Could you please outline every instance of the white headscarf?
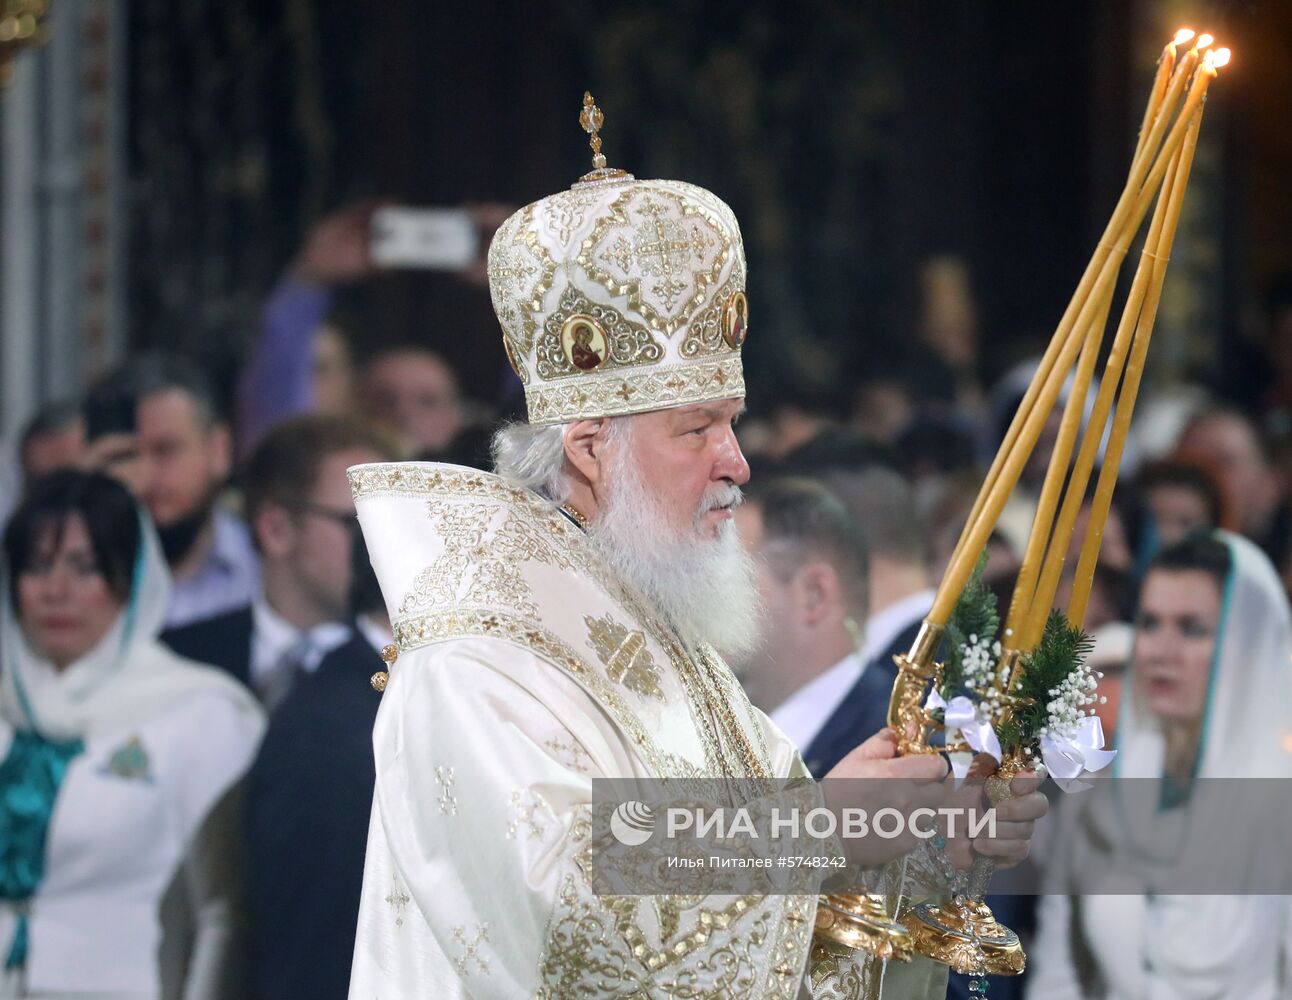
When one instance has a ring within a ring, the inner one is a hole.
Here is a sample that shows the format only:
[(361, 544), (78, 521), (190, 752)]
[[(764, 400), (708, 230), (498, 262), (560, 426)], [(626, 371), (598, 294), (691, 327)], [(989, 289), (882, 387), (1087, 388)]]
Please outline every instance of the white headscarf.
[(253, 696), (243, 686), (222, 671), (179, 657), (158, 641), (169, 603), (171, 577), (150, 519), (140, 513), (140, 544), (127, 603), (101, 641), (87, 654), (60, 671), (30, 648), (17, 619), (7, 579), (0, 579), (0, 717), (18, 730), (34, 730), (47, 739), (59, 741), (88, 737), (102, 730), (132, 725), (157, 715), (173, 704), (206, 693), (221, 695), (263, 724), (263, 712)]
[[(1292, 612), (1278, 576), (1265, 554), (1249, 540), (1224, 530), (1212, 533), (1230, 549), (1231, 566), (1222, 593), (1222, 606), (1201, 727), (1197, 778), (1259, 778), (1292, 777), (1292, 756), (1285, 743), (1292, 739)], [(1113, 768), (1118, 777), (1159, 778), (1164, 774), (1165, 740), (1161, 723), (1134, 693), (1134, 658), (1126, 680), (1129, 696), (1123, 698), (1115, 737), (1120, 752)]]
[[(1103, 782), (1093, 792), (1067, 801), (1051, 892), (1082, 895), (1080, 931), (1113, 997), (1146, 996), (1150, 977), (1177, 991), (1187, 982), (1193, 995), (1223, 997), (1283, 995), (1287, 980), (1282, 970), (1286, 904), (1280, 896), (1178, 895), (1180, 886), (1196, 885), (1195, 876), (1219, 870), (1272, 879), (1288, 870), (1283, 827), (1253, 818), (1252, 787), (1241, 782), (1209, 782), (1196, 812), (1197, 786), (1183, 809), (1161, 809), (1166, 740), (1161, 723), (1135, 693), (1133, 659), (1118, 721), (1115, 775), (1140, 779), (1133, 788), (1120, 781)], [(1196, 773), (1197, 778), (1264, 778), (1292, 776), (1292, 756), (1283, 744), (1292, 733), (1292, 615), (1275, 571), (1263, 553), (1250, 541), (1226, 532), (1213, 533), (1228, 547), (1232, 561), (1222, 591), (1222, 606), (1201, 726)], [(1034, 994), (1050, 992), (1064, 965), (1051, 954), (1052, 970), (1039, 959)], [(1226, 847), (1223, 826), (1229, 817), (1242, 817), (1242, 835)], [(1038, 951), (1053, 950), (1059, 932), (1043, 923)]]

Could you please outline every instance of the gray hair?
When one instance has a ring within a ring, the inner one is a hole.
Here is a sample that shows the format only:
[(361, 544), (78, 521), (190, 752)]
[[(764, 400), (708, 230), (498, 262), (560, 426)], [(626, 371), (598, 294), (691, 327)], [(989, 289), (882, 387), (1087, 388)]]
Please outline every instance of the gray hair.
[(567, 497), (569, 488), (564, 469), (564, 434), (570, 424), (534, 426), (522, 420), (501, 426), (494, 435), (491, 447), (495, 472), (514, 487), (531, 490), (550, 500), (560, 503)]
[[(564, 435), (572, 423), (543, 426), (534, 426), (522, 420), (502, 426), (494, 435), (491, 447), (495, 473), (512, 486), (533, 491), (558, 504), (567, 500), (570, 490), (568, 477), (565, 469)], [(607, 440), (622, 444), (628, 441), (631, 433), (631, 415), (623, 417), (609, 417)]]

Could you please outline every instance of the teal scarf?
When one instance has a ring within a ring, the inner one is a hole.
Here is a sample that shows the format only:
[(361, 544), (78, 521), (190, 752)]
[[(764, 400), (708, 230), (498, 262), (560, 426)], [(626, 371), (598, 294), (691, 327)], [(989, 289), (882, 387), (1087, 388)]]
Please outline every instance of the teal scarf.
[(25, 966), (28, 941), (28, 923), (24, 905), (34, 895), (44, 875), (46, 837), (56, 797), (70, 761), (84, 750), (81, 740), (54, 743), (31, 731), (16, 731), (7, 757), (0, 764), (0, 899), (20, 904), (17, 927), (4, 967), (8, 970)]

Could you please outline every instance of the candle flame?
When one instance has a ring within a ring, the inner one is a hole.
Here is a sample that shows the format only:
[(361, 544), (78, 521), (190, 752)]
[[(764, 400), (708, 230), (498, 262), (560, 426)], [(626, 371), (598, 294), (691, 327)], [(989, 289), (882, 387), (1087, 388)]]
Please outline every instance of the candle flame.
[(1204, 33), (1198, 37), (1195, 47), (1200, 50), (1205, 49), (1212, 45), (1215, 39), (1212, 35)]
[(1182, 28), (1177, 31), (1171, 43), (1178, 46), (1189, 41), (1195, 37), (1196, 33), (1193, 29), (1187, 28)]
[(1217, 69), (1226, 65), (1230, 62), (1231, 56), (1231, 50), (1228, 48), (1222, 48), (1207, 54), (1208, 60), (1213, 69)]

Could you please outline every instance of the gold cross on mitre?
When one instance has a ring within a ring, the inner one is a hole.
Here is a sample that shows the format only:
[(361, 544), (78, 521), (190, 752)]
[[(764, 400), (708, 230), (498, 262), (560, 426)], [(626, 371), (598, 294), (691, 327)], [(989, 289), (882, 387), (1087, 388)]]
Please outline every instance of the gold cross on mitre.
[(604, 114), (596, 104), (590, 92), (585, 91), (582, 108), (579, 117), (580, 126), (590, 135), (589, 144), (593, 152), (593, 165), (596, 170), (603, 170), (606, 166), (606, 158), (601, 152), (602, 143), (599, 132), (604, 122)]
[(604, 123), (604, 114), (595, 102), (590, 92), (585, 91), (579, 118), (580, 126), (590, 135), (589, 144), (593, 153), (593, 170), (580, 178), (580, 184), (631, 179), (631, 175), (621, 170), (606, 167), (607, 160), (601, 151), (602, 140), (599, 133)]

